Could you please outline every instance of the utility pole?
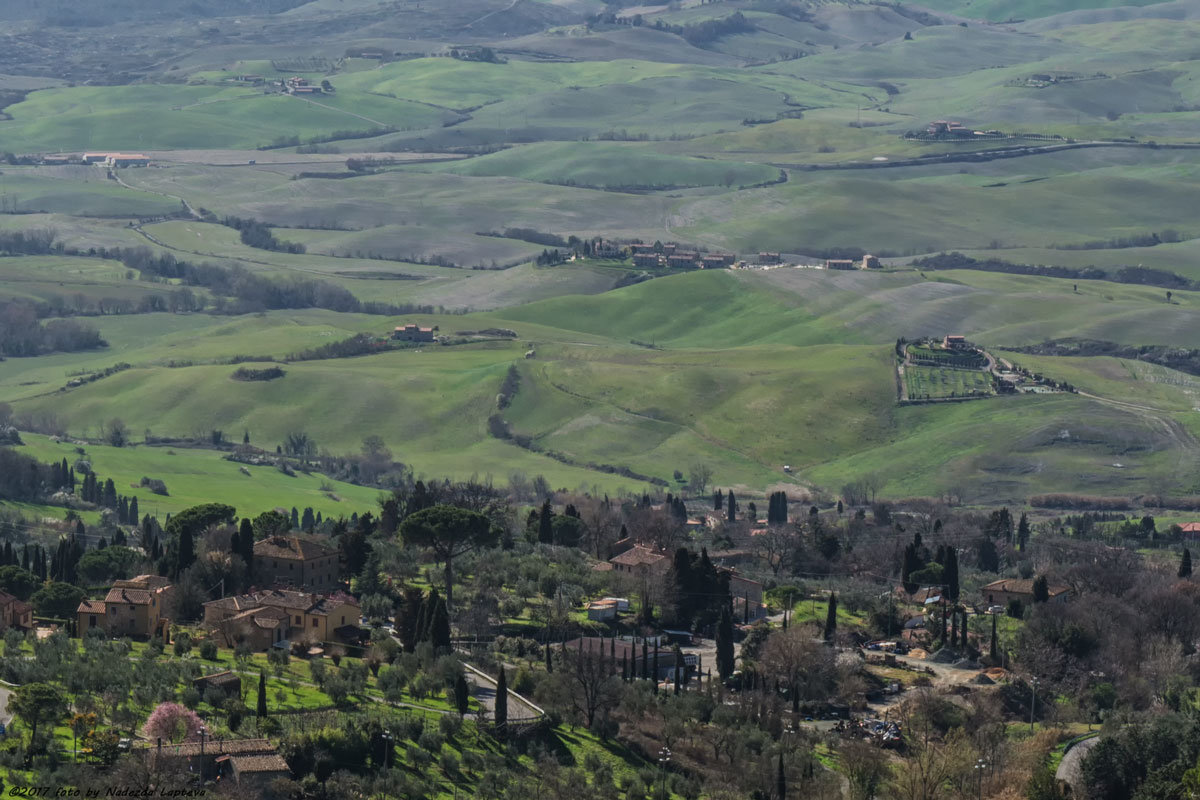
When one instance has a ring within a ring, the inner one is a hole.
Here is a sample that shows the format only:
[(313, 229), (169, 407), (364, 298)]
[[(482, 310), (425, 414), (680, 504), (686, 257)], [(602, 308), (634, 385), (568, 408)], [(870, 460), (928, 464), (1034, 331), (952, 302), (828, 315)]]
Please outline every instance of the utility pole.
[(987, 765), (982, 758), (979, 758), (973, 768), (977, 771), (978, 781), (978, 800), (982, 800), (982, 788), (983, 772)]
[(1036, 702), (1036, 689), (1039, 682), (1037, 678), (1035, 677), (1031, 679), (1031, 702), (1030, 725), (1030, 733), (1034, 733), (1034, 726)]

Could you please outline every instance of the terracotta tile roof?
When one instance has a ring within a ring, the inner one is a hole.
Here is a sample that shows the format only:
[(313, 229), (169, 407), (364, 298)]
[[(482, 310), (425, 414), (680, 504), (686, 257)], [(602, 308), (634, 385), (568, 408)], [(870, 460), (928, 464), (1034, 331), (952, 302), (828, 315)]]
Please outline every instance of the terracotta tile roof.
[(105, 598), (105, 603), (122, 603), (140, 605), (148, 605), (151, 601), (151, 592), (141, 589), (133, 589), (117, 588), (113, 587), (108, 593)]
[(654, 565), (666, 560), (665, 555), (643, 546), (638, 545), (610, 559), (610, 563), (626, 566)]
[[(988, 584), (981, 589), (982, 594), (991, 591), (998, 591), (1013, 594), (1033, 594), (1033, 579), (1001, 579)], [(1063, 585), (1049, 584), (1048, 589), (1048, 595), (1053, 597), (1070, 591), (1069, 587)]]
[(310, 560), (332, 556), (337, 554), (337, 548), (318, 540), (295, 536), (275, 536), (255, 542), (254, 551), (256, 557), (268, 557), (289, 559)]
[(142, 574), (131, 579), (114, 581), (113, 588), (128, 588), (147, 590), (151, 591), (164, 588), (168, 588), (171, 584), (167, 578), (161, 576), (146, 574)]
[[(276, 753), (275, 747), (267, 739), (251, 739), (221, 740), (209, 739), (203, 746), (205, 755), (215, 757), (225, 754), (237, 756), (268, 755)], [(175, 745), (164, 745), (161, 750), (162, 756), (167, 758), (200, 756), (201, 752), (202, 742), (189, 742)], [(156, 744), (149, 744), (146, 749), (152, 753), (156, 753), (158, 749)]]
[(286, 761), (276, 753), (270, 754), (242, 756), (235, 756), (230, 759), (233, 768), (236, 773), (282, 772), (290, 774), (290, 769)]
[(243, 618), (260, 614), (268, 609), (283, 609), (319, 615), (331, 613), (335, 605), (347, 604), (359, 607), (359, 601), (349, 594), (339, 591), (326, 596), (291, 590), (272, 589), (235, 597), (206, 602), (203, 607), (235, 611), (234, 618)]
[(1193, 533), (1200, 532), (1200, 523), (1196, 522), (1188, 522), (1181, 525), (1181, 530), (1186, 533)]
[(77, 613), (96, 614), (102, 615), (107, 613), (104, 601), (92, 600), (83, 600), (77, 608)]
[(218, 686), (227, 684), (240, 683), (240, 677), (231, 671), (227, 670), (194, 679), (194, 682), (204, 682)]

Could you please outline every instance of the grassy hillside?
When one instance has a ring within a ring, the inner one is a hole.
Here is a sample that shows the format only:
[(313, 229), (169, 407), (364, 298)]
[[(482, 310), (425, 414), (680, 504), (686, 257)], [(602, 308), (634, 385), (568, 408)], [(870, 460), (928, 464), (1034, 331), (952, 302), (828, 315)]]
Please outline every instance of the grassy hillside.
[(572, 183), (586, 186), (639, 187), (733, 186), (755, 184), (777, 179), (778, 171), (768, 166), (657, 154), (643, 146), (614, 143), (547, 143), (522, 146), (486, 156), (429, 167), (432, 171), (471, 176), (504, 176), (549, 183)]
[[(119, 493), (138, 497), (140, 510), (161, 517), (200, 503), (219, 501), (235, 506), (240, 515), (253, 515), (278, 507), (310, 507), (326, 516), (343, 516), (374, 509), (379, 491), (302, 473), (290, 477), (272, 467), (246, 467), (250, 475), (242, 473), (239, 464), (224, 460), (222, 452), (208, 450), (141, 446), (120, 448), (87, 444), (83, 449), (100, 477), (113, 479)], [(19, 450), (44, 461), (59, 461), (65, 457), (70, 463), (80, 456), (72, 443), (54, 443), (49, 438), (35, 435), (23, 435), (26, 444)], [(143, 475), (166, 482), (169, 495), (164, 498), (136, 485)]]
[[(1081, 491), (1090, 485), (1123, 492), (1184, 480), (1179, 466), (1196, 457), (1197, 445), (1180, 430), (1199, 429), (1185, 383), (1155, 382), (1155, 404), (1136, 409), (1137, 381), (1113, 376), (1088, 380), (1088, 360), (1046, 358), (1028, 366), (1087, 388), (1101, 400), (1077, 396), (997, 398), (961, 405), (896, 408), (892, 345), (897, 336), (939, 335), (953, 329), (992, 347), (1069, 336), (1200, 346), (1200, 296), (1180, 291), (1168, 306), (1157, 289), (1083, 280), (1076, 292), (1069, 281), (969, 272), (842, 272), (776, 270), (764, 272), (700, 272), (656, 280), (601, 295), (562, 297), (489, 313), (411, 318), (449, 333), (494, 326), (516, 330), (517, 341), (453, 347), (434, 346), (360, 358), (285, 364), (286, 377), (265, 383), (232, 382), (233, 366), (214, 362), (240, 354), (279, 355), (362, 331), (382, 332), (402, 320), (311, 311), (228, 319), (192, 315), (100, 319), (98, 326), (113, 345), (108, 353), (70, 354), (0, 363), (0, 397), (25, 410), (51, 411), (75, 434), (86, 434), (114, 416), (164, 435), (249, 430), (254, 441), (268, 446), (299, 429), (333, 452), (355, 451), (366, 432), (379, 433), (402, 461), (427, 474), (544, 474), (556, 485), (635, 486), (639, 481), (607, 475), (588, 466), (612, 465), (669, 481), (698, 461), (711, 464), (720, 483), (754, 491), (784, 479), (835, 490), (859, 474), (878, 474), (893, 492), (927, 494), (962, 489), (986, 499), (1012, 499), (1043, 490)], [(502, 415), (514, 433), (557, 455), (558, 461), (493, 437), (487, 425), (502, 378), (512, 363), (521, 370), (520, 390)], [(134, 368), (77, 389), (53, 392), (75, 370), (121, 360)], [(175, 331), (147, 340), (143, 331), (170, 327)]]
[(104, 171), (93, 166), (5, 169), (0, 175), (0, 196), (4, 213), (37, 213), (64, 214), (79, 217), (145, 217), (175, 213), (180, 209), (178, 202), (157, 195), (129, 190), (110, 180), (106, 180)]
[(318, 97), (311, 103), (297, 96), (264, 93), (259, 89), (146, 84), (130, 86), (49, 89), (30, 94), (24, 101), (6, 109), (13, 119), (0, 122), (0, 138), (13, 151), (59, 151), (105, 149), (132, 151), (189, 147), (257, 147), (294, 135), (303, 140), (340, 131), (390, 127), (419, 128), (440, 124), (444, 113), (428, 106), (377, 96), (339, 90), (337, 97)]

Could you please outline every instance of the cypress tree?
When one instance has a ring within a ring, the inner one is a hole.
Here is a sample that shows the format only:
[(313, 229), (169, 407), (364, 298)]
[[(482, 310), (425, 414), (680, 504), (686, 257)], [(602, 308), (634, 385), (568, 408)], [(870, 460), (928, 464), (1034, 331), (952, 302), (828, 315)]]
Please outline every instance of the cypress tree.
[(1025, 551), (1030, 535), (1030, 527), (1026, 513), (1022, 513), (1018, 523), (1017, 534), (1017, 546), (1020, 551)]
[(553, 529), (552, 527), (553, 515), (552, 507), (548, 498), (543, 504), (538, 519), (538, 542), (542, 544), (553, 544)]
[(450, 652), (451, 646), (451, 630), (447, 607), (444, 599), (439, 597), (432, 614), (430, 624), (429, 639), (434, 646), (435, 652), (442, 653)]
[(239, 538), (240, 554), (247, 567), (247, 575), (248, 579), (252, 578), (255, 571), (253, 522), (247, 517), (241, 520), (239, 531), (240, 533)]
[(733, 628), (732, 619), (728, 605), (723, 605), (719, 619), (716, 634), (716, 655), (718, 674), (722, 680), (727, 680), (734, 670)]
[(653, 690), (656, 695), (658, 693), (659, 671), (659, 647), (657, 642), (652, 655), (653, 671), (652, 677), (653, 683)]
[(640, 676), (644, 681), (648, 676), (648, 662), (649, 654), (647, 641), (643, 637), (642, 646), (642, 655), (640, 671)]
[(713, 494), (714, 506), (714, 510), (721, 511), (724, 507), (724, 500), (722, 492), (720, 489), (716, 489)]
[(300, 526), (299, 521), (299, 517), (297, 508), (293, 506), (291, 509), (290, 519), (291, 523), (291, 530), (299, 529)]
[(469, 690), (467, 682), (463, 673), (459, 672), (455, 681), (454, 690), (455, 703), (456, 709), (460, 715), (464, 715), (468, 712), (469, 706)]
[(778, 756), (778, 764), (776, 782), (776, 790), (777, 800), (786, 800), (786, 781), (783, 758), (783, 753), (781, 749)]
[(998, 654), (997, 618), (997, 614), (992, 614), (992, 627), (990, 644), (989, 649), (989, 655), (994, 664), (999, 665)]
[(732, 491), (729, 491), (727, 497), (727, 518), (730, 523), (736, 521), (737, 502)]
[(178, 543), (177, 561), (175, 573), (176, 577), (190, 566), (195, 561), (194, 544), (193, 536), (189, 526), (184, 526), (179, 534)]
[(1191, 577), (1192, 571), (1192, 563), (1189, 549), (1185, 547), (1182, 552), (1178, 573), (1178, 577), (1183, 578)]
[(678, 644), (672, 647), (674, 660), (674, 671), (673, 694), (678, 696), (681, 692), (681, 677), (684, 661), (682, 652)]
[(946, 559), (943, 574), (943, 581), (946, 585), (946, 592), (951, 602), (957, 602), (960, 595), (960, 586), (959, 571), (957, 551), (952, 547), (947, 546), (946, 551)]
[(497, 685), (495, 698), (494, 719), (497, 730), (503, 732), (506, 726), (508, 709), (507, 706), (508, 699), (507, 694), (507, 680), (504, 667), (501, 664)]
[(1048, 602), (1049, 598), (1048, 582), (1045, 576), (1038, 576), (1033, 582), (1032, 586), (1033, 602), (1038, 603)]
[(137, 525), (140, 518), (140, 514), (138, 500), (136, 495), (129, 500), (128, 515), (127, 513), (128, 520), (127, 524), (132, 525)]
[(548, 641), (547, 642), (544, 648), (545, 660), (545, 667), (548, 674), (552, 674), (553, 672), (552, 649)]
[(837, 598), (835, 593), (831, 592), (829, 596), (827, 615), (823, 636), (825, 641), (831, 643), (836, 638), (837, 624)]
[(264, 672), (260, 671), (257, 699), (256, 712), (257, 716), (260, 720), (267, 716), (266, 677)]

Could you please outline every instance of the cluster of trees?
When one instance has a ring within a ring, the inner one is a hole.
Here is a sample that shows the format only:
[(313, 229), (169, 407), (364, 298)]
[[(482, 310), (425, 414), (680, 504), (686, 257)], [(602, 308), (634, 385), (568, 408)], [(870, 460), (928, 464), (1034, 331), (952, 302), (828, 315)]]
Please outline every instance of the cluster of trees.
[(667, 577), (663, 613), (664, 621), (676, 627), (689, 630), (711, 626), (723, 612), (728, 612), (732, 601), (730, 593), (728, 572), (719, 572), (709, 559), (707, 549), (702, 547), (699, 557), (685, 546), (675, 550), (671, 568)]
[(787, 524), (788, 520), (788, 501), (786, 493), (782, 491), (778, 491), (770, 494), (768, 498), (768, 504), (767, 521), (768, 525), (783, 524)]
[(25, 357), (42, 355), (52, 352), (68, 352), (106, 347), (107, 343), (94, 328), (71, 319), (54, 319), (44, 322), (40, 322), (38, 308), (32, 304), (15, 299), (0, 303), (0, 356)]
[(1193, 288), (1194, 282), (1180, 275), (1168, 271), (1138, 266), (1127, 266), (1111, 272), (1094, 266), (1076, 268), (1053, 265), (1039, 265), (1017, 264), (997, 258), (978, 259), (956, 252), (949, 252), (915, 259), (912, 264), (921, 269), (973, 269), (1014, 274), (1033, 275), (1078, 280), (1108, 280), (1123, 283), (1155, 286), (1171, 289)]
[(656, 18), (653, 28), (676, 34), (692, 45), (699, 47), (709, 44), (724, 36), (747, 33), (757, 30), (756, 26), (739, 11), (727, 17), (707, 20), (689, 25), (672, 25)]
[(233, 216), (228, 216), (220, 220), (221, 224), (239, 231), (242, 243), (254, 248), (295, 254), (302, 254), (306, 252), (305, 246), (300, 243), (283, 242), (275, 237), (270, 227), (261, 221)]

